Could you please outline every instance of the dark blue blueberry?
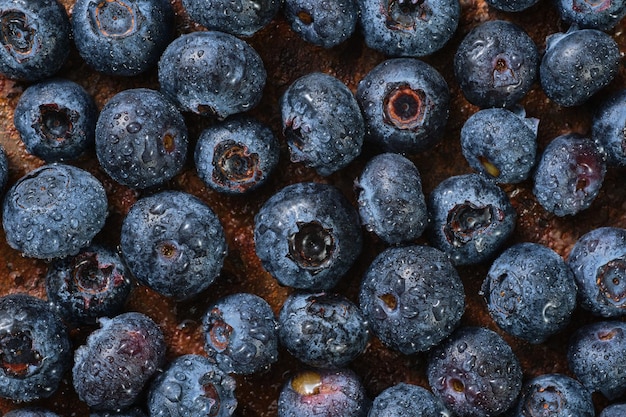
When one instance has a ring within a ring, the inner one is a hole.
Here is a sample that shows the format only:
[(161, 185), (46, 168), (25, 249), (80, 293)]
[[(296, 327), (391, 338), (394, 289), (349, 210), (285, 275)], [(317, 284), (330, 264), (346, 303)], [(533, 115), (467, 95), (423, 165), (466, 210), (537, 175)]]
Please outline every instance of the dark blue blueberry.
[(372, 69), (360, 82), (357, 89), (356, 97), (362, 109), (366, 126), (366, 140), (377, 144), (387, 151), (402, 153), (414, 153), (432, 148), (441, 138), (448, 120), (450, 97), (448, 86), (445, 80), (435, 68), (420, 60), (409, 58), (388, 59)]
[(358, 376), (352, 371), (348, 369), (330, 370), (303, 370), (291, 376), (282, 388), (278, 400), (278, 417), (366, 417), (369, 403), (363, 386)]
[(55, 413), (42, 408), (34, 407), (28, 407), (30, 408), (17, 409), (10, 411), (3, 416), (5, 417), (60, 417)]
[(559, 33), (553, 34), (546, 39), (546, 49), (540, 64), (539, 74), (542, 88), (546, 95), (558, 105), (567, 107), (580, 105), (584, 103), (592, 96), (612, 81), (619, 71), (620, 59), (620, 52), (616, 41), (609, 35), (601, 31), (593, 29), (578, 29), (574, 28), (565, 33)]
[(540, 0), (486, 0), (488, 5), (499, 10), (507, 12), (520, 12), (525, 10), (536, 4)]
[(619, 90), (603, 101), (594, 113), (592, 125), (592, 138), (605, 155), (607, 160), (607, 164), (611, 166), (626, 167), (626, 135), (625, 131), (626, 125), (626, 87)]
[(147, 417), (145, 413), (139, 408), (135, 407), (136, 408), (132, 408), (119, 412), (110, 412), (106, 411), (100, 412), (94, 412), (90, 413), (89, 417)]
[(600, 227), (581, 236), (572, 249), (569, 255), (568, 262), (574, 274), (578, 287), (578, 294), (581, 306), (590, 311), (595, 315), (605, 317), (616, 317), (626, 315), (626, 229), (614, 227)]
[(98, 111), (93, 99), (82, 86), (72, 81), (63, 79), (53, 79), (29, 86), (21, 96), (15, 109), (14, 116), (14, 123), (28, 152), (48, 162), (76, 159), (82, 155), (87, 149), (93, 146), (95, 128)]
[(577, 289), (573, 273), (561, 256), (548, 247), (535, 243), (519, 243), (508, 248), (494, 260), (482, 285), (481, 292), (485, 299), (490, 315), (499, 327), (508, 333), (534, 343), (540, 343), (550, 336), (564, 329), (567, 324), (576, 305)]
[(291, 84), (280, 99), (283, 132), (288, 143), (292, 162), (302, 162), (307, 166), (313, 168), (321, 175), (327, 176), (344, 167), (360, 154), (365, 132), (364, 120), (355, 97), (348, 87), (335, 77), (321, 73), (310, 73), (298, 79)]
[(9, 161), (4, 147), (0, 144), (0, 196), (2, 196), (9, 179)]
[(3, 203), (3, 225), (7, 241), (11, 247), (20, 251), (26, 256), (43, 259), (49, 259), (76, 254), (82, 248), (88, 246), (93, 238), (103, 228), (107, 215), (108, 205), (106, 193), (101, 183), (88, 172), (72, 166), (61, 164), (45, 165), (30, 172), (21, 178), (7, 191)]
[(405, 383), (400, 383), (386, 389), (375, 398), (369, 412), (368, 417), (437, 417), (448, 416), (449, 412), (445, 408), (441, 402), (428, 390), (419, 386)]
[(129, 272), (118, 254), (111, 249), (98, 245), (93, 245), (81, 250), (77, 255), (55, 260), (49, 266), (46, 276), (46, 291), (48, 299), (57, 309), (60, 315), (70, 323), (95, 323), (96, 319), (103, 316), (110, 317), (120, 313), (130, 293), (132, 285)]
[(448, 409), (460, 417), (482, 417), (497, 416), (513, 406), (522, 386), (522, 371), (518, 359), (510, 347), (501, 336), (491, 330), (480, 327), (464, 327), (455, 332), (451, 337), (431, 351), (427, 366), (428, 380), (434, 394), (440, 398)]
[(402, 0), (358, 0), (360, 12), (360, 22), (366, 45), (389, 56), (408, 56), (417, 57), (429, 55), (443, 47), (456, 31), (460, 17), (460, 4), (458, 0), (426, 0), (422, 1)]
[(577, 330), (571, 338), (567, 354), (569, 367), (579, 381), (591, 392), (600, 392), (611, 401), (622, 396), (626, 391), (626, 323), (618, 321), (602, 321), (583, 326)]
[(367, 164), (355, 184), (358, 200), (358, 206), (361, 220), (367, 230), (373, 232), (388, 244), (396, 244), (413, 241), (421, 236), (428, 223), (428, 213), (425, 199), (422, 189), (421, 177), (413, 162), (401, 155), (392, 153), (386, 153), (374, 157)]
[(269, 304), (262, 298), (256, 295), (248, 293), (237, 293), (222, 298), (210, 305), (203, 318), (203, 331), (205, 343), (205, 349), (208, 355), (215, 360), (222, 370), (229, 373), (250, 374), (267, 370), (278, 358), (278, 342), (277, 321)]
[(454, 58), (454, 72), (463, 94), (469, 102), (483, 108), (490, 107), (510, 107), (524, 97), (536, 80), (539, 61), (539, 53), (534, 42), (523, 29), (508, 21), (492, 20), (483, 23), (471, 30), (460, 43)]
[(71, 29), (69, 19), (63, 5), (56, 0), (1, 0), (0, 5), (0, 74), (12, 79), (35, 81), (43, 80), (57, 73), (63, 65), (68, 57), (71, 43), (70, 38)]
[(222, 226), (218, 218), (209, 206), (194, 196), (180, 191), (165, 191), (137, 200), (124, 219), (121, 232), (120, 245), (124, 260), (136, 279), (141, 283), (162, 294), (177, 300), (189, 299), (207, 288), (220, 273), (227, 250), (226, 240)]
[(606, 163), (603, 155), (591, 139), (573, 133), (562, 135), (552, 140), (544, 150), (537, 165), (534, 175), (533, 192), (537, 200), (545, 210), (559, 216), (573, 215), (588, 208), (597, 196), (602, 185), (606, 171)]
[(451, 177), (441, 182), (431, 193), (428, 202), (431, 222), (429, 228), (429, 239), (433, 245), (447, 254), (455, 265), (475, 264), (492, 258), (512, 233), (515, 227), (517, 215), (506, 193), (490, 180), (478, 174), (467, 174)]
[(366, 271), (361, 284), (359, 299), (361, 309), (368, 322), (371, 329), (384, 344), (405, 354), (427, 351), (451, 334), (459, 323), (465, 307), (463, 285), (456, 270), (444, 253), (434, 248), (423, 246), (409, 246), (387, 249), (378, 255)]
[(183, 116), (174, 105), (162, 93), (150, 89), (140, 88), (122, 91), (111, 98), (105, 105), (101, 111), (96, 124), (95, 137), (96, 154), (101, 166), (108, 175), (121, 184), (138, 189), (143, 189), (163, 184), (181, 171), (186, 159), (188, 148), (187, 130)]
[(356, 0), (335, 0), (320, 2), (313, 0), (285, 0), (283, 12), (292, 29), (306, 41), (325, 48), (331, 48), (343, 42), (351, 36), (355, 30), (359, 12)]
[(76, 349), (72, 374), (73, 386), (80, 399), (94, 411), (120, 411), (134, 404), (144, 387), (156, 371), (164, 364), (166, 347), (163, 333), (154, 321), (144, 314), (130, 311), (112, 318), (100, 318), (101, 327), (89, 335), (85, 344)]
[(348, 270), (361, 252), (362, 244), (362, 236), (357, 213), (340, 191), (332, 185), (313, 183), (296, 183), (288, 186), (280, 190), (266, 201), (255, 217), (254, 239), (256, 253), (266, 270), (282, 284), (291, 287), (316, 291), (332, 289)]
[(281, 344), (294, 356), (307, 365), (320, 368), (339, 368), (347, 365), (364, 351), (369, 341), (369, 329), (364, 317), (358, 307), (346, 298), (338, 294), (320, 293), (305, 293), (297, 292), (290, 295), (285, 301), (279, 313), (279, 336)]
[(12, 294), (0, 298), (0, 321), (2, 325), (0, 331), (0, 397), (19, 402), (26, 402), (49, 397), (56, 391), (71, 361), (71, 347), (67, 330), (60, 318), (47, 302), (29, 295), (21, 294)]
[(259, 55), (250, 45), (232, 35), (215, 31), (200, 31), (182, 35), (176, 39), (166, 48), (159, 61), (158, 74), (161, 91), (175, 101), (181, 110), (223, 119), (231, 115), (249, 110), (259, 104), (266, 81), (266, 71)]
[(174, 13), (169, 1), (165, 0), (109, 0), (105, 1), (77, 0), (73, 7), (71, 20), (74, 42), (82, 58), (95, 70), (110, 75), (131, 76), (140, 74), (156, 66), (160, 56), (173, 36)]
[(618, 404), (613, 404), (606, 407), (598, 416), (599, 417), (622, 417), (626, 415), (626, 403), (622, 403)]
[(524, 112), (518, 113), (501, 108), (483, 109), (475, 113), (466, 121), (461, 130), (460, 136), (462, 152), (472, 169), (482, 174), (492, 178), (498, 183), (518, 183), (528, 178), (536, 160), (538, 119), (526, 118)]
[(235, 380), (207, 358), (203, 356), (194, 354), (186, 354), (175, 359), (162, 374), (157, 377), (150, 387), (147, 400), (150, 417), (193, 417), (200, 416), (223, 417), (230, 417), (237, 406), (237, 401), (234, 393), (236, 386)]
[(253, 118), (242, 116), (228, 119), (213, 125), (204, 130), (198, 139), (194, 156), (198, 175), (206, 185), (220, 192), (232, 194), (240, 194), (255, 189), (266, 181), (279, 160), (279, 142), (269, 127)]
[(538, 376), (525, 383), (521, 391), (515, 416), (522, 417), (558, 417), (565, 416), (588, 417), (595, 417), (595, 412), (591, 394), (579, 381), (565, 375), (553, 373)]
[(589, 28), (601, 30), (612, 30), (626, 15), (626, 1), (622, 0), (557, 0), (555, 3), (561, 19), (570, 24), (583, 28)]

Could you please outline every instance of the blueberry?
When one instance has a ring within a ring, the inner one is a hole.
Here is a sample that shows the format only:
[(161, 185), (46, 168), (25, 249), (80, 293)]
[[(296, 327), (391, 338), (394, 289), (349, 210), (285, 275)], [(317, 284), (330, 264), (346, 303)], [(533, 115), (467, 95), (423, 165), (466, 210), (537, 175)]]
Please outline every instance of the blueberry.
[(553, 34), (546, 39), (546, 50), (541, 61), (539, 72), (542, 89), (548, 97), (558, 105), (567, 107), (581, 105), (601, 89), (612, 81), (619, 71), (620, 59), (620, 52), (616, 41), (609, 35), (601, 31), (593, 29), (578, 29), (574, 28), (565, 33), (559, 33)]
[(229, 373), (250, 374), (267, 370), (278, 358), (278, 342), (277, 321), (269, 304), (262, 297), (249, 293), (237, 293), (219, 299), (208, 307), (202, 321), (206, 353), (216, 361), (220, 368)]
[(99, 245), (93, 245), (83, 249), (76, 255), (54, 260), (49, 266), (46, 276), (46, 291), (48, 299), (57, 309), (60, 315), (67, 321), (71, 323), (95, 323), (96, 319), (103, 316), (113, 316), (120, 313), (130, 293), (132, 284), (129, 272), (118, 254), (109, 248)]
[(497, 20), (491, 20), (478, 25), (467, 34), (460, 44), (454, 56), (454, 72), (463, 94), (469, 102), (482, 108), (491, 107), (510, 107), (519, 101), (530, 89), (536, 79), (539, 61), (539, 53), (534, 42), (523, 29), (516, 25), (507, 21)]
[(583, 28), (589, 28), (601, 30), (612, 30), (626, 15), (626, 1), (622, 0), (557, 0), (555, 3), (561, 19), (567, 23)]
[(120, 411), (134, 404), (146, 384), (159, 367), (164, 363), (166, 346), (163, 334), (155, 322), (143, 313), (129, 312), (110, 318), (100, 318), (101, 327), (88, 336), (86, 343), (75, 350), (74, 365), (72, 371), (74, 389), (80, 398), (94, 411)]
[(614, 227), (600, 227), (589, 232), (580, 237), (569, 254), (568, 263), (573, 271), (578, 286), (580, 303), (582, 307), (590, 311), (595, 315), (605, 317), (614, 317), (626, 315), (626, 229)]
[(520, 12), (525, 10), (536, 4), (540, 0), (486, 0), (489, 6), (502, 11), (509, 12)]
[(232, 35), (215, 31), (201, 31), (182, 35), (173, 41), (162, 54), (158, 67), (158, 75), (161, 91), (175, 101), (182, 110), (223, 119), (231, 115), (249, 110), (259, 104), (266, 81), (266, 72), (261, 59), (257, 52), (245, 42)]
[(449, 409), (460, 417), (481, 417), (496, 416), (503, 413), (513, 405), (520, 391), (522, 384), (522, 372), (518, 358), (503, 338), (491, 330), (480, 327), (465, 327), (459, 329), (447, 340), (433, 349), (429, 356), (427, 366), (428, 380), (434, 394), (440, 398)]
[(179, 300), (189, 299), (207, 288), (220, 273), (227, 250), (224, 231), (218, 218), (210, 207), (194, 196), (181, 191), (164, 191), (140, 199), (131, 208), (124, 220), (122, 226), (120, 244), (123, 257), (128, 267), (139, 282), (164, 295)]
[(145, 413), (138, 407), (134, 407), (120, 412), (110, 412), (106, 411), (98, 412), (91, 412), (89, 417), (147, 417)]
[(198, 175), (206, 185), (217, 191), (232, 194), (241, 194), (257, 188), (265, 182), (279, 161), (280, 146), (278, 140), (268, 126), (250, 117), (242, 116), (236, 116), (206, 128), (199, 136), (195, 150), (194, 158)]
[(68, 57), (71, 43), (70, 38), (71, 29), (69, 19), (63, 5), (56, 0), (1, 0), (0, 5), (0, 74), (12, 79), (31, 81), (39, 81), (58, 73)]
[(545, 210), (559, 216), (573, 215), (588, 208), (596, 198), (602, 185), (606, 171), (606, 163), (602, 154), (592, 140), (574, 133), (568, 133), (560, 136), (552, 140), (544, 150), (537, 165), (534, 175), (533, 192), (537, 200)]
[(537, 376), (525, 383), (521, 391), (515, 415), (521, 417), (533, 417), (537, 416), (546, 417), (570, 416), (585, 417), (595, 417), (595, 412), (591, 394), (580, 382), (568, 376), (562, 374), (552, 373)]
[(60, 417), (55, 413), (42, 408), (36, 407), (28, 407), (30, 408), (15, 409), (10, 411), (3, 416), (5, 417)]
[(536, 160), (538, 119), (526, 118), (524, 112), (518, 113), (502, 108), (492, 108), (478, 111), (471, 116), (463, 125), (460, 136), (462, 152), (472, 169), (482, 174), (492, 178), (498, 183), (518, 183), (525, 180), (529, 177)]
[(98, 112), (93, 98), (87, 93), (83, 87), (73, 81), (62, 79), (53, 79), (29, 86), (21, 96), (15, 109), (14, 116), (14, 123), (28, 152), (48, 162), (76, 159), (82, 155), (89, 148), (93, 146), (95, 126)]
[(447, 254), (455, 265), (475, 264), (492, 258), (512, 233), (515, 227), (517, 215), (507, 195), (495, 184), (487, 178), (477, 174), (465, 174), (448, 178), (437, 185), (430, 195), (428, 203), (431, 222), (429, 228), (429, 239), (433, 245)]
[(366, 126), (366, 139), (381, 146), (384, 150), (401, 153), (414, 153), (432, 148), (441, 139), (448, 119), (450, 100), (450, 94), (446, 81), (436, 69), (423, 61), (411, 58), (397, 58), (384, 61), (368, 72), (358, 85), (356, 96), (362, 109)]
[(460, 17), (460, 5), (458, 0), (426, 0), (422, 1), (402, 0), (398, 1), (388, 0), (358, 0), (360, 12), (360, 22), (364, 39), (367, 46), (390, 56), (406, 56), (419, 57), (429, 55), (441, 49), (453, 35), (457, 28)]
[(419, 386), (406, 383), (399, 383), (386, 389), (375, 398), (369, 412), (368, 417), (437, 417), (448, 416), (449, 413), (438, 399), (429, 391)]
[(281, 344), (294, 356), (307, 365), (320, 368), (339, 368), (347, 365), (364, 351), (369, 341), (369, 332), (368, 325), (363, 315), (357, 306), (345, 297), (338, 294), (322, 293), (307, 293), (297, 292), (291, 294), (285, 301), (279, 313), (279, 336)]
[(600, 321), (580, 327), (571, 338), (567, 354), (569, 367), (579, 381), (588, 389), (593, 392), (600, 391), (609, 401), (623, 396), (626, 391), (626, 323), (618, 321)]
[(317, 369), (319, 370), (305, 370), (292, 375), (282, 388), (278, 400), (278, 417), (366, 417), (369, 405), (369, 401), (366, 396), (364, 388), (358, 376), (352, 371), (348, 369), (328, 370)]
[(451, 334), (459, 323), (465, 307), (463, 285), (456, 270), (444, 253), (434, 248), (425, 246), (407, 246), (387, 249), (377, 256), (367, 270), (361, 283), (359, 299), (360, 307), (375, 335), (386, 345), (405, 354), (427, 351)]
[(0, 144), (0, 196), (2, 196), (8, 182), (9, 178), (9, 161), (4, 147)]
[(288, 143), (292, 162), (302, 162), (307, 166), (313, 168), (321, 175), (326, 176), (346, 166), (360, 154), (365, 132), (364, 121), (358, 104), (353, 94), (348, 87), (335, 77), (321, 73), (314, 72), (306, 75), (293, 82), (284, 93), (280, 99), (283, 132)]
[(49, 259), (76, 254), (83, 247), (87, 246), (104, 225), (108, 208), (107, 196), (101, 183), (88, 172), (72, 166), (61, 164), (43, 165), (20, 178), (7, 192), (3, 202), (3, 225), (7, 241), (11, 247), (20, 251), (26, 256), (43, 259)]
[(607, 164), (611, 166), (626, 167), (626, 137), (624, 130), (626, 126), (626, 88), (622, 88), (607, 98), (603, 100), (594, 113), (592, 124), (592, 138), (601, 150), (606, 156)]
[(622, 403), (618, 404), (613, 404), (606, 407), (598, 416), (599, 417), (623, 417), (626, 413), (626, 403)]
[(113, 96), (102, 109), (96, 123), (95, 136), (96, 155), (104, 171), (116, 181), (131, 188), (144, 189), (164, 184), (182, 170), (186, 159), (188, 147), (188, 134), (183, 116), (174, 105), (161, 93), (152, 89), (139, 88), (122, 91)]
[(361, 219), (367, 230), (373, 232), (388, 244), (396, 244), (413, 241), (421, 236), (428, 223), (428, 213), (419, 172), (413, 163), (408, 159), (398, 154), (386, 153), (373, 157), (366, 165), (355, 184), (358, 200), (358, 206)]
[(358, 17), (358, 6), (356, 0), (336, 0), (321, 2), (310, 0), (285, 0), (283, 12), (292, 29), (306, 41), (325, 48), (331, 48), (340, 44), (350, 37), (355, 30)]
[(236, 384), (235, 380), (204, 356), (193, 354), (186, 354), (175, 359), (162, 374), (157, 377), (150, 387), (147, 403), (151, 417), (192, 417), (201, 415), (219, 417), (230, 417), (238, 404), (234, 394)]
[(75, 44), (82, 58), (95, 70), (109, 75), (132, 76), (140, 74), (156, 66), (160, 56), (173, 36), (174, 13), (169, 1), (165, 0), (111, 0), (105, 1), (77, 0), (73, 7), (71, 20)]
[(485, 299), (491, 317), (504, 331), (533, 343), (541, 343), (550, 336), (564, 329), (567, 324), (576, 305), (577, 289), (573, 273), (561, 256), (548, 247), (535, 243), (518, 243), (508, 248), (494, 260), (482, 285), (481, 292)]
[(21, 294), (14, 294), (0, 297), (0, 321), (2, 325), (0, 331), (0, 397), (20, 402), (26, 402), (49, 397), (56, 391), (71, 360), (71, 348), (67, 329), (59, 317), (47, 302), (29, 295)]
[(289, 185), (277, 192), (265, 202), (255, 217), (254, 237), (256, 253), (266, 270), (283, 285), (312, 291), (327, 290), (335, 286), (340, 279), (348, 270), (361, 252), (362, 244), (362, 237), (357, 213), (338, 189), (331, 185), (308, 182)]

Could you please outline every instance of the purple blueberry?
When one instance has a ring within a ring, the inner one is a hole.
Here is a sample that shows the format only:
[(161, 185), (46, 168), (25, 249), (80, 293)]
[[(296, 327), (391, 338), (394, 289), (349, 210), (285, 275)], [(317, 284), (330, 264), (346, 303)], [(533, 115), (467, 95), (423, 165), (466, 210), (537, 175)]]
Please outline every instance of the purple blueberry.
[(525, 383), (520, 394), (515, 416), (524, 417), (556, 417), (561, 416), (594, 417), (595, 412), (591, 394), (580, 382), (566, 375), (553, 373), (538, 376)]

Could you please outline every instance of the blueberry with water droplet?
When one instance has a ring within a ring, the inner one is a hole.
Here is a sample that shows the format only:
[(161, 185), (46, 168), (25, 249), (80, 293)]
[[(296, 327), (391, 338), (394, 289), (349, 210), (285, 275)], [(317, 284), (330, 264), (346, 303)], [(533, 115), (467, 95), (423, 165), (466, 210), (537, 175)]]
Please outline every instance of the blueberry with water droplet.
[(10, 411), (3, 416), (5, 417), (59, 417), (58, 414), (43, 408), (37, 407), (25, 407), (27, 408), (15, 409)]
[(613, 404), (606, 407), (598, 416), (599, 417), (623, 417), (626, 413), (626, 403), (621, 403), (617, 404)]
[(563, 374), (553, 373), (537, 376), (526, 382), (522, 388), (514, 416), (523, 417), (555, 417), (562, 416), (595, 417), (595, 412), (591, 394), (579, 381)]
[(435, 397), (432, 393), (423, 387), (406, 383), (399, 383), (382, 391), (373, 401), (368, 417), (441, 417), (450, 415), (439, 399)]
[(222, 31), (236, 36), (249, 37), (253, 35), (271, 22), (278, 13), (283, 3), (282, 0), (183, 0), (182, 4), (185, 10), (193, 21), (198, 23), (210, 30)]
[(283, 12), (293, 31), (300, 35), (306, 41), (327, 48), (331, 48), (340, 44), (350, 37), (355, 30), (358, 17), (358, 8), (356, 0), (330, 0), (321, 2), (309, 0), (285, 0)]
[(590, 28), (605, 31), (611, 31), (626, 15), (626, 1), (622, 0), (557, 0), (555, 4), (562, 20), (567, 23), (583, 28)]
[(626, 88), (622, 88), (603, 100), (595, 110), (593, 116), (591, 137), (606, 157), (608, 166), (626, 167)]

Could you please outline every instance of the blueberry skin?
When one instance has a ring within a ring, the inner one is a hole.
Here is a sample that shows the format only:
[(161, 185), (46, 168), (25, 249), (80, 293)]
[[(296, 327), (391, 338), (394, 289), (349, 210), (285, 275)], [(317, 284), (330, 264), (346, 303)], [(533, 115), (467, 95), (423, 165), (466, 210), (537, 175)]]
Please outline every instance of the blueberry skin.
[(3, 217), (2, 221), (7, 241), (11, 247), (21, 252), (28, 257), (43, 259), (61, 258), (70, 255), (75, 255), (82, 248), (89, 245), (92, 239), (103, 228), (107, 215), (108, 205), (106, 193), (101, 183), (87, 171), (65, 164), (55, 163), (34, 169), (22, 177), (7, 191), (3, 203)]
[(5, 190), (7, 183), (9, 179), (9, 161), (4, 147), (0, 145), (0, 196), (2, 196)]
[(598, 417), (621, 417), (625, 415), (626, 415), (626, 403), (623, 403), (619, 404), (613, 404), (609, 406), (608, 406), (600, 413)]
[(537, 164), (534, 174), (533, 194), (544, 209), (558, 216), (574, 215), (590, 206), (598, 194), (602, 185), (606, 171), (606, 163), (602, 154), (592, 140), (573, 133), (562, 135), (552, 140), (544, 150)]
[(525, 383), (521, 391), (514, 416), (521, 417), (548, 416), (562, 416), (595, 417), (595, 412), (591, 393), (578, 381), (565, 375), (553, 373), (538, 376)]
[(352, 36), (355, 30), (359, 12), (356, 0), (333, 0), (322, 3), (312, 0), (285, 0), (283, 14), (294, 32), (306, 41), (325, 48), (331, 48), (340, 44)]
[(199, 177), (206, 185), (219, 192), (230, 194), (241, 194), (255, 189), (265, 183), (279, 161), (280, 147), (278, 140), (270, 128), (266, 125), (250, 117), (244, 116), (235, 116), (222, 122), (218, 122), (207, 128), (201, 133), (196, 145), (194, 156), (196, 168)]
[(94, 411), (113, 411), (118, 412), (134, 404), (144, 387), (156, 371), (164, 364), (166, 347), (162, 331), (152, 319), (142, 313), (130, 312), (111, 318), (100, 318), (101, 327), (89, 335), (85, 344), (77, 348), (74, 355), (74, 365), (72, 371), (74, 388), (80, 399)]
[(550, 336), (564, 329), (567, 324), (576, 305), (577, 289), (573, 273), (568, 264), (554, 250), (539, 244), (526, 242), (513, 245), (507, 249), (494, 260), (484, 281), (480, 293), (484, 298), (491, 316), (498, 326), (508, 333), (533, 343), (542, 343)]
[(92, 0), (77, 0), (73, 7), (71, 21), (75, 44), (81, 57), (95, 70), (104, 74), (122, 76), (132, 76), (140, 74), (156, 66), (161, 54), (173, 37), (174, 17), (173, 9), (168, 0), (119, 0), (100, 2)]
[(323, 369), (301, 371), (291, 376), (282, 388), (278, 400), (278, 417), (365, 417), (370, 404), (360, 379), (354, 372), (348, 369), (327, 370)]
[(373, 401), (371, 409), (369, 410), (368, 417), (437, 417), (448, 416), (449, 412), (445, 408), (441, 402), (428, 390), (419, 386), (405, 383), (400, 383), (386, 389), (377, 396)]
[(54, 260), (48, 267), (45, 286), (48, 299), (58, 312), (67, 322), (75, 324), (90, 324), (95, 323), (97, 318), (104, 316), (110, 317), (120, 313), (131, 291), (132, 285), (130, 274), (118, 253), (108, 248), (100, 245), (92, 245), (83, 249), (76, 255)]
[(560, 106), (569, 107), (583, 104), (592, 96), (605, 86), (609, 84), (618, 73), (620, 62), (620, 52), (617, 44), (610, 35), (596, 29), (571, 29), (566, 33), (559, 33), (549, 36), (546, 40), (546, 50), (541, 61), (539, 72), (542, 89), (549, 98)]
[(266, 201), (255, 217), (254, 237), (256, 253), (266, 270), (282, 285), (313, 291), (327, 290), (335, 286), (352, 265), (362, 250), (362, 236), (356, 211), (349, 203), (340, 191), (332, 185), (308, 182), (294, 184), (284, 187)]
[(49, 397), (56, 391), (71, 360), (71, 347), (67, 329), (59, 317), (47, 302), (26, 294), (13, 294), (0, 297), (0, 321), (2, 325), (0, 332), (0, 355), (2, 362), (0, 369), (0, 397), (19, 402), (27, 402)]
[(122, 226), (120, 244), (122, 255), (133, 276), (141, 283), (161, 294), (179, 301), (191, 298), (203, 291), (213, 282), (220, 273), (227, 251), (226, 239), (221, 223), (210, 207), (196, 197), (181, 191), (165, 191), (140, 199), (131, 208), (124, 220)]
[(68, 57), (71, 43), (70, 38), (71, 27), (66, 11), (62, 4), (56, 0), (1, 0), (0, 5), (0, 28), (3, 35), (0, 38), (0, 74), (12, 79), (27, 81), (39, 81), (58, 73)]
[(569, 254), (568, 263), (574, 274), (579, 290), (578, 294), (581, 306), (597, 316), (606, 317), (617, 317), (626, 315), (626, 229), (614, 227), (600, 227), (589, 232), (580, 237)]
[(575, 25), (581, 28), (589, 28), (607, 31), (613, 29), (626, 15), (626, 1), (622, 0), (606, 0), (598, 1), (572, 0), (556, 0), (555, 4), (562, 20), (570, 24)]
[(194, 354), (185, 354), (172, 361), (168, 368), (155, 379), (150, 388), (147, 401), (150, 417), (192, 417), (202, 415), (220, 417), (228, 417), (232, 415), (237, 405), (235, 395), (236, 381), (206, 357)]
[(147, 417), (145, 413), (139, 408), (135, 407), (130, 409), (125, 410), (118, 413), (116, 412), (110, 412), (106, 411), (100, 412), (94, 412), (90, 413), (89, 417)]
[(423, 61), (411, 58), (397, 58), (384, 61), (372, 69), (358, 84), (356, 96), (362, 110), (366, 126), (366, 140), (377, 144), (387, 151), (401, 153), (415, 153), (432, 148), (441, 139), (448, 119), (450, 102), (450, 93), (446, 81), (436, 69)]
[(340, 368), (347, 365), (364, 351), (369, 341), (369, 331), (367, 322), (358, 307), (348, 299), (338, 294), (320, 293), (307, 293), (297, 292), (291, 294), (285, 301), (279, 313), (279, 338), (282, 345), (294, 356), (307, 365), (319, 368)]
[(540, 0), (486, 0), (487, 3), (492, 7), (502, 11), (509, 12), (520, 12), (525, 10), (536, 4)]
[(288, 145), (292, 162), (301, 162), (317, 171), (319, 175), (327, 176), (349, 164), (360, 154), (365, 134), (365, 125), (359, 106), (352, 92), (339, 79), (326, 74), (315, 72), (306, 75), (293, 82), (280, 98), (280, 104), (283, 131)]
[(55, 413), (42, 408), (32, 407), (28, 408), (18, 409), (12, 410), (5, 414), (4, 413), (4, 417), (60, 417)]
[(82, 86), (72, 81), (63, 79), (52, 79), (32, 85), (26, 89), (20, 98), (14, 112), (14, 124), (28, 152), (48, 162), (55, 162), (76, 159), (94, 144), (94, 132), (98, 111), (93, 99)]
[(508, 21), (492, 20), (483, 23), (471, 30), (461, 42), (454, 56), (454, 72), (463, 94), (469, 102), (482, 108), (493, 107), (510, 107), (524, 97), (536, 80), (539, 62), (539, 53), (534, 42), (523, 29)]
[(170, 43), (162, 55), (158, 67), (158, 75), (161, 91), (177, 103), (182, 111), (224, 119), (230, 115), (249, 110), (259, 104), (266, 81), (266, 71), (259, 55), (250, 45), (232, 35), (216, 31), (200, 31), (182, 35)]
[(367, 46), (389, 56), (399, 56), (420, 57), (432, 54), (442, 48), (452, 36), (456, 30), (460, 19), (460, 5), (458, 0), (426, 0), (422, 2), (382, 0), (358, 0), (362, 33)]
[(412, 241), (420, 237), (428, 225), (428, 212), (422, 186), (420, 174), (413, 162), (401, 155), (392, 153), (386, 153), (375, 156), (367, 163), (360, 176), (355, 182), (355, 188), (358, 199), (358, 208), (362, 223), (368, 231), (372, 231), (387, 243), (392, 245)]
[(481, 174), (491, 178), (498, 183), (518, 183), (527, 179), (530, 175), (536, 161), (538, 119), (526, 118), (522, 110), (521, 114), (502, 108), (492, 108), (478, 111), (468, 118), (462, 127), (460, 137), (462, 153), (472, 169)]
[(626, 89), (621, 89), (602, 102), (594, 113), (592, 123), (592, 139), (605, 155), (609, 166), (626, 167), (626, 138), (624, 134), (624, 130), (626, 126)]
[(465, 308), (463, 285), (455, 268), (444, 254), (435, 248), (424, 246), (407, 246), (387, 249), (377, 256), (367, 270), (361, 283), (359, 298), (359, 305), (373, 333), (386, 345), (405, 354), (427, 351), (451, 334), (458, 325)]
[(206, 352), (218, 365), (224, 372), (240, 374), (251, 374), (267, 370), (274, 363), (278, 360), (278, 324), (270, 305), (262, 298), (256, 295), (248, 293), (237, 293), (221, 298), (209, 306), (202, 320)]
[(482, 327), (465, 327), (459, 329), (447, 340), (433, 349), (428, 357), (427, 370), (428, 380), (434, 394), (441, 399), (446, 407), (460, 417), (486, 417), (500, 415), (513, 405), (522, 387), (522, 370), (518, 359), (510, 347), (503, 338), (493, 331)]
[(515, 227), (517, 214), (506, 194), (492, 181), (478, 174), (466, 174), (451, 177), (441, 182), (430, 194), (428, 204), (431, 222), (427, 231), (432, 245), (446, 253), (455, 265), (463, 265), (476, 264), (492, 258), (512, 233)]
[(608, 400), (613, 400), (622, 396), (626, 391), (626, 323), (618, 321), (602, 321), (583, 326), (576, 331), (571, 338), (567, 354), (569, 367), (579, 381), (591, 392), (600, 391)]

